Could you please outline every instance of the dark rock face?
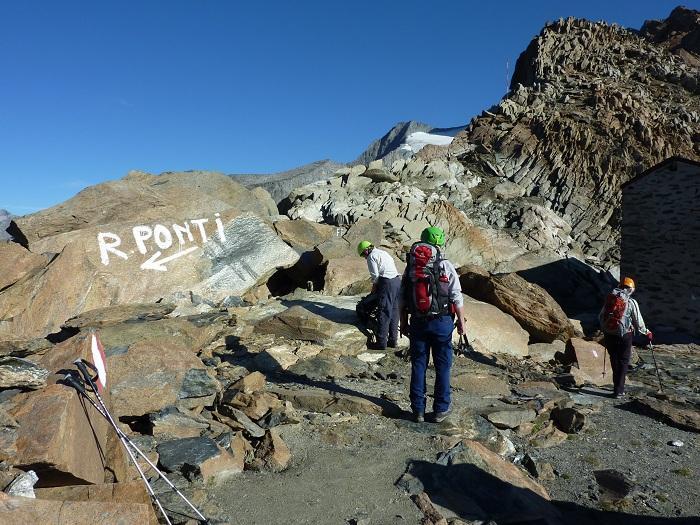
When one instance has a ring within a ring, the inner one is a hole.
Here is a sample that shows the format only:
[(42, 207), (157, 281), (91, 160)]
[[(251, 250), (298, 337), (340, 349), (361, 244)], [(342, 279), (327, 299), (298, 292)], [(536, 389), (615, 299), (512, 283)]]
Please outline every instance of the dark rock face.
[[(697, 11), (677, 10), (653, 33), (649, 26), (645, 33), (653, 38), (613, 25), (569, 18), (545, 27), (518, 59), (509, 94), (497, 105), (473, 119), (467, 128), (447, 148), (425, 148), (418, 153), (418, 157), (459, 159), (471, 173), (481, 176), (482, 182), (473, 191), (477, 205), (470, 216), (491, 225), (519, 229), (530, 219), (523, 214), (523, 206), (535, 203), (555, 213), (571, 227), (570, 235), (589, 261), (613, 265), (619, 260), (619, 223), (620, 185), (645, 169), (672, 155), (700, 159), (700, 109), (697, 67), (677, 58), (666, 45), (664, 27), (685, 27), (689, 30), (681, 40), (692, 41), (699, 27)], [(523, 196), (499, 201), (493, 195), (493, 186), (502, 181), (514, 182), (524, 190)], [(692, 47), (690, 43), (682, 50), (694, 58)]]
[(171, 472), (175, 472), (181, 470), (184, 465), (198, 465), (206, 460), (219, 454), (219, 449), (216, 444), (212, 439), (204, 437), (194, 437), (168, 441), (158, 445), (157, 449), (159, 456), (159, 462), (166, 471)]
[(690, 65), (700, 66), (700, 12), (680, 6), (674, 9), (666, 20), (654, 20), (646, 21), (642, 27), (641, 34), (652, 42), (662, 44)]
[(24, 358), (8, 356), (0, 357), (0, 388), (18, 388), (37, 389), (45, 386), (49, 371)]

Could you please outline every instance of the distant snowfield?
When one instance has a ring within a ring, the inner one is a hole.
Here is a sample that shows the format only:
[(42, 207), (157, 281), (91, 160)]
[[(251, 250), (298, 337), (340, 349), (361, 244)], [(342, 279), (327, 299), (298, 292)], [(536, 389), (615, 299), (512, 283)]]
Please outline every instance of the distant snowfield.
[(415, 132), (408, 135), (405, 143), (401, 145), (399, 149), (415, 153), (427, 145), (433, 145), (444, 146), (448, 145), (452, 142), (453, 137), (449, 136), (433, 134), (425, 132)]

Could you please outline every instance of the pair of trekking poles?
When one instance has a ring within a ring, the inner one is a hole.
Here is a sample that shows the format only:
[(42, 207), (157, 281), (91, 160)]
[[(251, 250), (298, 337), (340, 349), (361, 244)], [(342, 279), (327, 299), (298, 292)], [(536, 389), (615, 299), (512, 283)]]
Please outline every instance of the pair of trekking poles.
[[(128, 455), (146, 486), (147, 492), (168, 525), (172, 525), (172, 522), (165, 511), (162, 504), (137, 460), (136, 455), (140, 456), (163, 480), (171, 490), (175, 492), (196, 515), (200, 522), (208, 525), (210, 522), (146, 455), (143, 451), (139, 449), (127, 435), (121, 430), (108, 410), (99, 392), (96, 384), (97, 376), (92, 377), (89, 369), (97, 373), (95, 366), (83, 359), (78, 359), (74, 363), (80, 374), (69, 373), (64, 376), (63, 383), (75, 389), (81, 397), (89, 402), (99, 414), (105, 418), (117, 434)], [(95, 401), (89, 394), (94, 394)]]

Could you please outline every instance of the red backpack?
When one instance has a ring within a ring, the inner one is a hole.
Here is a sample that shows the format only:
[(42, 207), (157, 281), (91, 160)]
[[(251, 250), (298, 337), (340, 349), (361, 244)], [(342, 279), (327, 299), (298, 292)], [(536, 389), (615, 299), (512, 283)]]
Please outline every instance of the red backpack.
[(616, 288), (607, 295), (600, 319), (601, 325), (601, 330), (606, 334), (622, 337), (630, 331), (631, 321), (631, 317), (628, 313), (629, 309), (629, 295), (624, 289)]
[(407, 258), (407, 269), (405, 275), (409, 279), (404, 288), (406, 294), (405, 303), (410, 305), (411, 314), (424, 316), (450, 314), (449, 291), (449, 277), (442, 273), (441, 264), (444, 259), (439, 249), (431, 244), (419, 242), (412, 245)]

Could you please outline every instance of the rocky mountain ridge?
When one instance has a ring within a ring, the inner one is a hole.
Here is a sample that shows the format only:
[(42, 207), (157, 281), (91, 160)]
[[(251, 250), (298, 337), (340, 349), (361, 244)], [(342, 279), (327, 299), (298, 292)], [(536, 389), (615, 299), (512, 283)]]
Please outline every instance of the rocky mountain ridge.
[[(697, 492), (700, 372), (698, 345), (673, 344), (641, 349), (627, 386), (628, 399), (610, 398), (611, 376), (596, 321), (602, 295), (615, 283), (611, 274), (585, 262), (614, 263), (615, 214), (609, 208), (621, 180), (660, 155), (697, 152), (694, 72), (683, 52), (692, 53), (692, 29), (670, 21), (649, 28), (669, 45), (646, 44), (636, 32), (570, 19), (547, 27), (522, 56), (515, 74), (519, 82), (499, 106), (475, 119), (448, 147), (426, 146), (414, 157), (386, 162), (391, 153), (368, 163), (342, 167), (292, 191), (278, 206), (264, 187), (248, 188), (225, 174), (208, 172), (129, 173), (125, 178), (88, 188), (60, 205), (9, 221), (15, 241), (0, 241), (0, 523), (159, 523), (149, 494), (105, 420), (64, 380), (78, 359), (107, 362), (102, 398), (120, 427), (213, 523), (370, 523), (440, 525), (472, 523), (615, 524), (695, 523), (700, 506)], [(466, 344), (453, 331), (452, 413), (440, 424), (410, 420), (410, 342), (401, 335), (396, 352), (368, 350), (368, 328), (357, 321), (356, 304), (372, 287), (365, 262), (354, 249), (363, 238), (394, 253), (400, 271), (407, 249), (427, 225), (440, 225), (447, 233), (446, 255), (458, 268), (467, 323)], [(197, 518), (149, 468), (145, 471), (173, 524), (191, 525)], [(301, 171), (264, 180), (294, 184)], [(625, 77), (639, 62), (644, 64), (624, 92)]]
[(239, 183), (248, 188), (260, 187), (268, 191), (274, 200), (278, 202), (287, 196), (293, 189), (310, 183), (329, 178), (335, 171), (344, 165), (329, 159), (324, 159), (285, 171), (271, 174), (231, 174), (230, 176)]
[[(538, 199), (570, 226), (572, 239), (591, 261), (613, 266), (619, 259), (619, 186), (642, 171), (672, 155), (700, 159), (700, 70), (694, 65), (694, 45), (669, 44), (672, 32), (655, 28), (669, 28), (678, 17), (683, 18), (687, 32), (680, 42), (691, 42), (700, 27), (697, 11), (676, 9), (667, 22), (647, 23), (642, 33), (613, 25), (570, 18), (547, 25), (520, 56), (516, 65), (510, 91), (500, 103), (477, 117), (446, 148), (426, 147), (417, 156), (426, 160), (439, 158), (460, 161), (468, 171), (482, 176), (482, 183), (474, 189), (476, 206), (466, 212), (481, 224), (509, 228), (519, 228), (519, 211), (528, 199)], [(515, 184), (521, 196), (493, 207), (493, 186), (503, 182)]]

